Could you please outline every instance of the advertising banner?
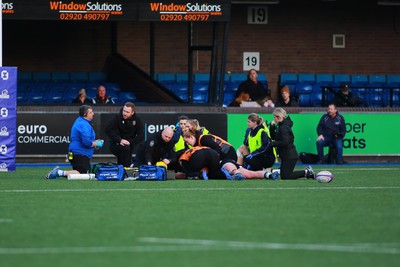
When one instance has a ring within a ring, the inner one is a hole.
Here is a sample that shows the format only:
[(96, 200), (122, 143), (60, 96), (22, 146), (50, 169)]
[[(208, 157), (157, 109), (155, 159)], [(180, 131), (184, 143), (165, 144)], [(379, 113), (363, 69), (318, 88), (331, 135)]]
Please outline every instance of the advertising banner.
[[(397, 135), (400, 130), (400, 114), (396, 113), (389, 113), (385, 114), (379, 113), (375, 114), (365, 113), (341, 113), (345, 119), (347, 132), (344, 141), (344, 155), (400, 155), (400, 143), (392, 140), (397, 140)], [(317, 153), (316, 148), (316, 141), (317, 135), (316, 128), (323, 114), (310, 114), (289, 114), (294, 123), (293, 130), (295, 137), (295, 143), (298, 152)], [(247, 126), (247, 118), (249, 114), (228, 114), (228, 141), (236, 147), (240, 146), (243, 142), (244, 136)], [(260, 114), (269, 123), (273, 118), (272, 114)]]
[(75, 21), (180, 21), (194, 21), (198, 22), (215, 21), (228, 21), (230, 17), (230, 1), (226, 0), (204, 1), (206, 0), (186, 1), (159, 1), (149, 0), (135, 1), (113, 0), (102, 1), (78, 0), (61, 1), (57, 0), (3, 0), (2, 7), (3, 19), (26, 20), (52, 20)]
[(150, 0), (141, 2), (138, 7), (139, 13), (138, 21), (162, 21), (166, 22), (170, 21), (177, 22), (190, 22), (225, 21), (229, 21), (230, 17), (230, 1), (226, 0), (221, 0), (209, 1), (205, 0), (183, 1), (173, 1), (169, 0), (165, 1)]
[(16, 157), (16, 116), (17, 80), (17, 67), (0, 67), (0, 171), (15, 171)]
[[(61, 113), (53, 114), (34, 114), (22, 113), (18, 115), (17, 124), (17, 139), (18, 143), (17, 150), (18, 155), (60, 155), (67, 154), (68, 148), (70, 141), (70, 131), (73, 124), (78, 116), (78, 112), (75, 114), (70, 113), (66, 114)], [(172, 113), (143, 113), (139, 115), (145, 125), (145, 138), (152, 134), (157, 132), (168, 126), (174, 127), (178, 121), (178, 117), (182, 114)], [(184, 114), (191, 118), (195, 118), (199, 121), (201, 126), (205, 126), (210, 132), (220, 136), (226, 139), (226, 114), (206, 114), (190, 114)], [(109, 150), (109, 138), (105, 135), (104, 130), (108, 121), (112, 119), (116, 114), (112, 113), (97, 113), (94, 106), (95, 115), (92, 124), (96, 134), (96, 138), (100, 138), (105, 140), (105, 144), (101, 150), (96, 150), (95, 154), (112, 154)]]

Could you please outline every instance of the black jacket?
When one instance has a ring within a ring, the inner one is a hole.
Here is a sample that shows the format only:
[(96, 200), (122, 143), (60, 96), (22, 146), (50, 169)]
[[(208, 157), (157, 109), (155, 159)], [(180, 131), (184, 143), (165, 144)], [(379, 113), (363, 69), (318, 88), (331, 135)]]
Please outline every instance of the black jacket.
[(160, 131), (150, 136), (145, 143), (138, 152), (139, 153), (144, 156), (142, 164), (147, 164), (147, 162), (151, 162), (154, 165), (159, 161), (166, 159), (170, 160), (172, 163), (176, 162), (176, 155), (174, 151), (174, 145), (175, 145), (173, 141), (165, 142), (162, 138), (162, 129)]
[(270, 126), (270, 132), (272, 141), (272, 145), (277, 148), (277, 152), (281, 160), (290, 159), (294, 159), (298, 158), (298, 154), (296, 148), (294, 144), (294, 135), (292, 131), (293, 122), (289, 116), (277, 125), (275, 124)]
[(107, 123), (105, 130), (106, 135), (110, 138), (110, 143), (116, 144), (120, 143), (121, 139), (125, 139), (129, 141), (132, 148), (140, 143), (144, 141), (144, 135), (145, 131), (143, 122), (135, 113), (130, 119), (124, 120), (122, 116), (122, 108), (118, 115), (117, 115), (111, 120)]
[(332, 137), (333, 136), (337, 138), (342, 138), (345, 136), (346, 132), (346, 126), (345, 122), (344, 117), (337, 112), (334, 116), (330, 116), (328, 113), (323, 115), (320, 120), (317, 127), (317, 133), (319, 137), (319, 135), (328, 136)]
[(255, 83), (249, 79), (239, 85), (238, 89), (236, 93), (235, 98), (239, 96), (241, 92), (248, 92), (252, 101), (256, 101), (260, 100), (264, 98), (268, 95), (268, 90), (265, 89), (264, 85), (260, 82)]

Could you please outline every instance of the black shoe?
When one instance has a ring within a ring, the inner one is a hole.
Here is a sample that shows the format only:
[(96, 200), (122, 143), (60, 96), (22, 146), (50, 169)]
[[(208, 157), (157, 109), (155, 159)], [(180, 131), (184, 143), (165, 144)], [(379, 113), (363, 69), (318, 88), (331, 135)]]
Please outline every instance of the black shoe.
[(305, 168), (306, 173), (305, 177), (306, 175), (306, 178), (313, 179), (315, 179), (315, 173), (312, 167), (309, 165), (309, 166)]

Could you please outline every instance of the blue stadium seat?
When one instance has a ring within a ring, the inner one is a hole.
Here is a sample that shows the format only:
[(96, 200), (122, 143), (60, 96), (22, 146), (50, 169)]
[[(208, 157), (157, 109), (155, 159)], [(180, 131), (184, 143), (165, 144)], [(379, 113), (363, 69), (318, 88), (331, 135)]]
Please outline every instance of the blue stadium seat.
[(28, 71), (18, 71), (17, 76), (18, 83), (19, 82), (28, 82), (32, 81), (32, 72)]
[(248, 79), (247, 73), (231, 73), (230, 78), (230, 82), (235, 83), (240, 83)]
[[(391, 90), (394, 90), (393, 91), (392, 100), (392, 107), (400, 107), (400, 101), (399, 103), (400, 97), (400, 90), (399, 88), (395, 88)], [(385, 106), (390, 106), (390, 90), (388, 89), (387, 88), (385, 95)]]
[(316, 82), (316, 78), (314, 74), (309, 74), (301, 73), (303, 74), (298, 74), (298, 82), (303, 83), (309, 83), (311, 84)]
[(97, 92), (97, 87), (102, 83), (94, 82), (88, 82), (84, 84), (82, 88), (85, 88), (87, 92)]
[(32, 80), (40, 82), (47, 82), (51, 81), (51, 72), (46, 72), (42, 71), (40, 72), (33, 72), (32, 76)]
[(257, 80), (263, 83), (267, 83), (268, 79), (267, 81), (267, 77), (265, 73), (258, 73), (258, 78)]
[(182, 91), (178, 91), (174, 93), (185, 102), (188, 102), (188, 93), (186, 89), (186, 91), (180, 90)]
[(64, 99), (63, 92), (46, 92), (44, 95), (44, 97), (47, 103), (63, 103), (64, 101)]
[(350, 75), (348, 74), (335, 74), (333, 75), (334, 79), (334, 82), (336, 86), (339, 86), (344, 83), (350, 83), (351, 81)]
[(351, 84), (361, 84), (365, 85), (369, 83), (368, 79), (368, 75), (354, 74), (355, 75), (351, 75)]
[(20, 92), (25, 92), (29, 91), (29, 87), (30, 83), (28, 82), (24, 82), (20, 81), (22, 82), (17, 82), (17, 91)]
[(321, 107), (322, 105), (322, 93), (321, 91), (319, 92), (313, 92), (311, 95), (311, 105), (314, 107)]
[(311, 94), (299, 94), (299, 106), (302, 107), (310, 107), (311, 105)]
[(297, 84), (296, 83), (298, 82), (298, 78), (297, 74), (293, 73), (281, 73), (280, 76), (280, 81), (279, 83), (281, 87), (285, 85)]
[(400, 75), (389, 75), (385, 76), (387, 77), (387, 85), (391, 87), (400, 87)]
[(208, 99), (208, 93), (203, 91), (199, 92), (201, 91), (196, 92), (196, 90), (193, 94), (193, 103), (207, 103)]
[(194, 84), (193, 87), (193, 91), (196, 92), (208, 92), (208, 84)]
[(119, 102), (123, 104), (123, 103), (128, 102), (133, 102), (133, 104), (136, 100), (136, 96), (134, 92), (130, 91), (120, 91), (118, 95), (119, 97)]
[(94, 82), (103, 82), (107, 81), (107, 74), (104, 72), (89, 72), (88, 75), (88, 80)]
[(224, 95), (224, 99), (223, 103), (226, 107), (227, 106), (235, 99), (235, 93), (233, 92), (225, 92)]
[(227, 90), (225, 91), (230, 92), (235, 92), (237, 91), (239, 86), (242, 82), (230, 82), (227, 86)]
[[(314, 86), (313, 88), (313, 84), (307, 83), (301, 82), (303, 83), (297, 83), (295, 86), (295, 90), (296, 94), (312, 93)], [(292, 91), (291, 93), (293, 93)]]
[[(72, 103), (73, 100), (77, 97), (79, 89), (78, 91), (74, 92), (76, 91), (68, 91), (63, 93), (64, 102), (67, 103)], [(88, 94), (87, 97), (89, 97)]]
[(370, 89), (368, 90), (367, 91), (364, 100), (368, 106), (373, 107), (384, 107), (386, 104), (385, 90), (383, 89)]
[(29, 84), (29, 91), (34, 92), (45, 92), (47, 90), (48, 84), (44, 82), (33, 82)]
[(44, 94), (40, 92), (28, 92), (27, 94), (26, 92), (27, 102), (34, 103), (44, 103), (45, 101)]
[(165, 83), (169, 84), (176, 83), (176, 75), (173, 73), (158, 73), (157, 75), (156, 73), (156, 78), (160, 83), (165, 84)]
[(88, 72), (71, 72), (70, 75), (70, 80), (73, 82), (84, 82), (88, 81)]
[(71, 83), (67, 83), (66, 88), (68, 89), (66, 90), (74, 93), (77, 94), (79, 90), (82, 90), (80, 89), (85, 88), (86, 90), (85, 83), (81, 82), (69, 82)]
[(209, 73), (196, 73), (198, 74), (194, 74), (194, 83), (197, 83), (208, 84), (210, 80), (210, 76)]
[(188, 74), (186, 73), (177, 73), (176, 76), (176, 82), (179, 83), (186, 83), (187, 85), (188, 81)]
[(316, 79), (315, 81), (323, 86), (328, 85), (333, 85), (334, 81), (333, 76), (332, 74), (316, 74)]
[(186, 96), (187, 95), (188, 89), (188, 85), (186, 84), (181, 84), (177, 83), (172, 86), (172, 90), (176, 95), (179, 92), (186, 92)]
[(70, 76), (68, 72), (52, 72), (51, 74), (51, 78), (53, 81), (60, 82), (66, 82), (70, 80)]
[(48, 90), (52, 92), (63, 92), (67, 90), (67, 84), (62, 82), (57, 82), (55, 83), (49, 83), (48, 86)]
[(386, 76), (384, 75), (369, 75), (368, 78), (370, 84), (375, 85), (385, 85), (386, 83)]
[(27, 101), (27, 99), (26, 92), (20, 91), (18, 89), (17, 94), (17, 103), (26, 103)]
[(106, 89), (107, 94), (109, 94), (110, 91), (118, 92), (121, 91), (120, 85), (118, 83), (114, 83), (106, 82), (108, 83), (104, 83), (104, 85)]

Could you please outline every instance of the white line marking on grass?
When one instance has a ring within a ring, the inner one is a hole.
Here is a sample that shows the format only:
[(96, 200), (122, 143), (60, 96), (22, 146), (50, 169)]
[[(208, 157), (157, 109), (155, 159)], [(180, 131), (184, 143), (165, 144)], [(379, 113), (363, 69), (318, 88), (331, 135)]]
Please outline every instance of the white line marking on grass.
[[(400, 170), (400, 168), (331, 168), (333, 172), (340, 171), (347, 171), (345, 172), (352, 171), (379, 171), (396, 170), (396, 171)], [(312, 166), (315, 167), (317, 169), (324, 169), (324, 167), (316, 166)], [(328, 168), (325, 169), (329, 169), (329, 166)]]
[(16, 255), (49, 254), (83, 254), (106, 253), (140, 253), (147, 252), (151, 253), (158, 252), (176, 252), (229, 250), (252, 250), (256, 249), (263, 250), (296, 250), (337, 252), (356, 253), (394, 254), (400, 254), (400, 248), (391, 246), (386, 244), (346, 244), (342, 245), (336, 244), (298, 244), (276, 243), (265, 243), (233, 241), (204, 240), (184, 239), (154, 238), (156, 237), (146, 237), (137, 239), (140, 242), (168, 244), (166, 245), (127, 246), (113, 247), (55, 247), (33, 248), (0, 248), (0, 255)]
[(318, 187), (276, 187), (268, 188), (270, 187), (263, 188), (256, 187), (254, 188), (249, 187), (239, 188), (227, 188), (223, 187), (215, 188), (131, 188), (97, 189), (10, 189), (0, 190), (0, 193), (31, 193), (54, 192), (113, 192), (124, 191), (128, 192), (133, 191), (243, 191), (264, 190), (268, 191), (283, 190), (344, 190), (370, 190), (393, 189), (400, 189), (400, 186), (370, 186), (372, 187), (364, 186), (346, 186), (342, 187), (326, 186), (322, 186)]
[(389, 254), (400, 254), (400, 247), (396, 247), (390, 246), (384, 247), (383, 244), (307, 244), (300, 244), (278, 243), (252, 242), (230, 241), (208, 240), (185, 239), (167, 238), (146, 237), (142, 238), (139, 238), (138, 241), (150, 243), (155, 243), (179, 245), (200, 245), (212, 247), (222, 247), (234, 249), (255, 249), (278, 250), (297, 250), (320, 251), (346, 252), (351, 253), (366, 253)]
[(28, 248), (0, 248), (0, 255), (32, 254), (63, 254), (96, 253), (120, 253), (143, 252), (160, 252), (183, 251), (191, 251), (210, 250), (210, 247), (202, 246), (181, 246), (183, 245), (176, 246), (172, 245), (154, 246), (135, 246), (113, 247), (62, 247)]

